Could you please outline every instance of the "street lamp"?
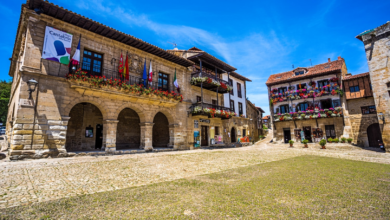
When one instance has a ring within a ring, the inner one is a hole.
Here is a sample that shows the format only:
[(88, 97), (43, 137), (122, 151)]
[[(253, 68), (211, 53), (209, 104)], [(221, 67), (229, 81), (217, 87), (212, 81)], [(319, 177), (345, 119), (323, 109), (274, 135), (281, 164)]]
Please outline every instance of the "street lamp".
[(31, 79), (27, 82), (29, 89), (28, 88), (29, 94), (29, 99), (32, 99), (32, 95), (31, 97), (32, 92), (34, 92), (36, 88), (36, 86), (38, 83), (37, 81), (32, 78), (33, 79)]

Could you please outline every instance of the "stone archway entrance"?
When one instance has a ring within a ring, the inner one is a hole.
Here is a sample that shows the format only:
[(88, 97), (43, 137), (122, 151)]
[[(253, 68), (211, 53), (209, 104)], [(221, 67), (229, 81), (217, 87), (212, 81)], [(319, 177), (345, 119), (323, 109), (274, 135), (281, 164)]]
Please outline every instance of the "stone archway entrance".
[(379, 147), (379, 141), (382, 142), (382, 138), (381, 131), (379, 125), (379, 123), (375, 123), (368, 126), (367, 131), (368, 139), (370, 148), (371, 147)]
[(116, 136), (116, 149), (118, 150), (129, 149), (137, 149), (139, 148), (141, 143), (140, 141), (141, 135), (140, 122), (140, 118), (138, 114), (133, 110), (129, 108), (125, 108), (119, 113), (118, 120)]
[(70, 119), (68, 124), (66, 138), (66, 142), (65, 147), (68, 152), (77, 151), (91, 151), (100, 150), (102, 146), (103, 134), (102, 129), (103, 121), (103, 117), (101, 112), (95, 105), (88, 103), (79, 103), (74, 106), (71, 110), (69, 115)]
[(231, 143), (233, 143), (237, 142), (236, 135), (236, 129), (233, 127), (232, 126), (231, 133)]
[(168, 147), (169, 142), (170, 138), (169, 129), (169, 124), (168, 119), (163, 113), (159, 112), (155, 115), (153, 122), (154, 123), (153, 128), (153, 139), (152, 144), (154, 148)]

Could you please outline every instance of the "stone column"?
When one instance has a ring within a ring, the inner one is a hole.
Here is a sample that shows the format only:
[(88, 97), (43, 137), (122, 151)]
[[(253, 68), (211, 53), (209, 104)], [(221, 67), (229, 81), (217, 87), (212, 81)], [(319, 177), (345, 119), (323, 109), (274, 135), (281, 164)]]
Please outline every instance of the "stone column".
[(179, 126), (178, 124), (170, 124), (169, 127), (169, 138), (170, 136), (168, 147), (175, 148), (173, 149), (177, 149), (180, 147), (177, 145), (179, 141), (178, 140), (180, 139), (180, 135), (179, 132), (175, 132)]
[(108, 153), (112, 153), (116, 151), (116, 139), (117, 125), (119, 121), (120, 120), (104, 120), (103, 125), (103, 146), (105, 147), (105, 151)]
[(154, 123), (146, 122), (144, 123), (140, 123), (141, 133), (141, 144), (140, 149), (144, 149), (146, 151), (152, 151), (153, 149), (152, 141), (153, 137), (153, 127)]

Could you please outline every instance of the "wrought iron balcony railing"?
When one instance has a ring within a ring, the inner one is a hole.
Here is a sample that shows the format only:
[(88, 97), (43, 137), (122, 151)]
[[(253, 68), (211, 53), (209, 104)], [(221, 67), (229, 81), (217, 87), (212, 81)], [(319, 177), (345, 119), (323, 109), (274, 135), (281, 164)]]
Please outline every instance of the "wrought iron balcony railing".
[(232, 117), (237, 115), (233, 112), (231, 112), (231, 109), (227, 107), (217, 105), (206, 103), (194, 103), (190, 108), (193, 116), (198, 115), (206, 115), (210, 118), (219, 117), (217, 118), (228, 119)]
[(195, 86), (201, 87), (201, 86), (205, 89), (220, 93), (227, 93), (232, 90), (232, 86), (229, 82), (219, 78), (215, 75), (214, 75), (207, 73), (198, 71), (191, 74), (191, 84)]

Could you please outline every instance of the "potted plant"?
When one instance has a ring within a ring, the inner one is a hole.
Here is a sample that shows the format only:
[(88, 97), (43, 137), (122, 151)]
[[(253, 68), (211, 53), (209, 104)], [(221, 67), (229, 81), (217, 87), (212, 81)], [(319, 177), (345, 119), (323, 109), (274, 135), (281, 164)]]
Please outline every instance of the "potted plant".
[(304, 144), (304, 148), (308, 148), (308, 145), (307, 145), (309, 141), (306, 139), (305, 139), (301, 142)]
[(352, 140), (352, 138), (349, 138), (347, 139), (348, 143), (352, 143), (353, 138)]
[(290, 147), (294, 147), (293, 146), (294, 141), (293, 140), (289, 140)]
[(330, 143), (332, 143), (333, 139), (331, 138), (329, 138), (326, 140)]
[(321, 149), (326, 149), (325, 144), (326, 146), (326, 140), (324, 139), (322, 139), (319, 143), (321, 147)]
[(339, 139), (338, 138), (334, 138), (336, 139), (333, 139), (334, 144), (335, 143), (339, 143)]
[(347, 139), (344, 137), (342, 137), (341, 140), (342, 143), (345, 143)]

